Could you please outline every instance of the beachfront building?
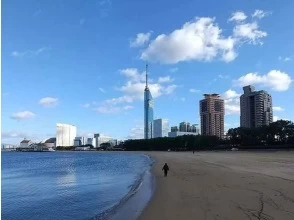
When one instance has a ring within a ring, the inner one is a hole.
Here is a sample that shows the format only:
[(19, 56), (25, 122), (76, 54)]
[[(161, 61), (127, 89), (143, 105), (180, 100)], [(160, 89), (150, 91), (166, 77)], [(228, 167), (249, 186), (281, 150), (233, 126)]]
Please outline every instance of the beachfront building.
[(244, 94), (241, 95), (240, 100), (240, 126), (242, 127), (253, 128), (258, 127), (264, 125), (268, 125), (273, 122), (272, 99), (271, 95), (267, 93), (267, 92), (263, 90), (259, 91), (253, 91), (255, 90), (254, 86), (249, 85), (244, 87), (243, 88)]
[(46, 139), (42, 142), (40, 143), (43, 143), (45, 147), (50, 148), (55, 148), (56, 146), (56, 139), (57, 138), (54, 137)]
[(153, 135), (153, 108), (154, 102), (150, 91), (148, 85), (148, 65), (146, 65), (146, 85), (144, 91), (144, 139), (151, 139)]
[(74, 142), (74, 146), (78, 146), (85, 145), (86, 144), (86, 140), (85, 137), (75, 137)]
[(153, 121), (153, 138), (164, 137), (168, 137), (169, 127), (169, 123), (168, 119), (157, 119)]
[(95, 148), (96, 147), (96, 143), (94, 138), (89, 137), (88, 139), (87, 137), (86, 145), (91, 145)]
[(224, 100), (220, 98), (220, 94), (204, 94), (204, 99), (200, 100), (200, 108), (201, 130), (201, 134), (203, 135), (207, 135), (216, 136), (222, 138), (223, 138), (224, 134)]
[(113, 138), (112, 137), (97, 133), (98, 134), (94, 134), (94, 138), (95, 146), (96, 148), (100, 148), (101, 147), (100, 145), (104, 143), (110, 143), (111, 146), (113, 146), (117, 145), (117, 140)]
[(56, 126), (56, 146), (69, 147), (74, 146), (74, 140), (77, 134), (77, 130), (76, 126), (67, 124), (63, 124), (57, 123)]
[(19, 147), (20, 148), (27, 148), (32, 144), (34, 143), (30, 140), (27, 140), (25, 139), (21, 141)]

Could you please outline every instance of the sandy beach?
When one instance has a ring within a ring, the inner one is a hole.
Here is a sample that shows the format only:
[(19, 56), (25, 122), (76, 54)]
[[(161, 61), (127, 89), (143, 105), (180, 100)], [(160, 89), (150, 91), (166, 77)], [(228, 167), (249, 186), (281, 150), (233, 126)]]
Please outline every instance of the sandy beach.
[[(269, 220), (273, 219), (282, 220), (294, 220), (294, 151), (290, 152), (196, 152), (193, 155), (192, 152), (153, 152), (147, 153), (156, 160), (152, 171), (156, 178), (156, 188), (153, 197), (143, 212), (139, 219), (142, 220), (154, 220), (158, 219), (179, 220), (200, 219), (212, 220), (230, 219), (234, 220), (243, 219), (252, 219)], [(165, 179), (161, 170), (166, 161), (171, 169), (168, 175)]]

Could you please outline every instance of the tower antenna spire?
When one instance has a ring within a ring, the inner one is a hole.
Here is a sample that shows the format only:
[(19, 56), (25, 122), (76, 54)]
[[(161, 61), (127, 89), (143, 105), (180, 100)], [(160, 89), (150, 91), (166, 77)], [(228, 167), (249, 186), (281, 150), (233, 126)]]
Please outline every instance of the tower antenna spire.
[(146, 88), (148, 88), (148, 64), (146, 64)]

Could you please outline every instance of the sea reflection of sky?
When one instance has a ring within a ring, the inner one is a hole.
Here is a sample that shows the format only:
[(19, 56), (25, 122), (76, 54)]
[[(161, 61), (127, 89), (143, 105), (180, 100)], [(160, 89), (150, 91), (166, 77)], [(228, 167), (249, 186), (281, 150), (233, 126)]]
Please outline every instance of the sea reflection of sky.
[(63, 187), (68, 187), (75, 186), (76, 184), (77, 179), (76, 178), (76, 172), (74, 168), (75, 167), (70, 167), (65, 170), (59, 175), (57, 177), (56, 181), (58, 186)]

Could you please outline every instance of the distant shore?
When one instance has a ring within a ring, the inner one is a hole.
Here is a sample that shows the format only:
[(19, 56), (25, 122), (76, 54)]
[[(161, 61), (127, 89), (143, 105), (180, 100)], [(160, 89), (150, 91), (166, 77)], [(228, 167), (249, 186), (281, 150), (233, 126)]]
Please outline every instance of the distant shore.
[[(185, 152), (145, 152), (157, 161), (151, 170), (156, 179), (156, 187), (155, 192), (151, 200), (139, 218), (140, 220), (159, 219), (177, 220), (196, 219), (279, 219), (287, 220), (294, 219), (294, 151), (284, 152), (261, 152), (257, 154), (253, 152), (227, 152), (222, 152)], [(163, 177), (161, 169), (165, 161), (170, 167), (170, 171), (167, 178)]]

